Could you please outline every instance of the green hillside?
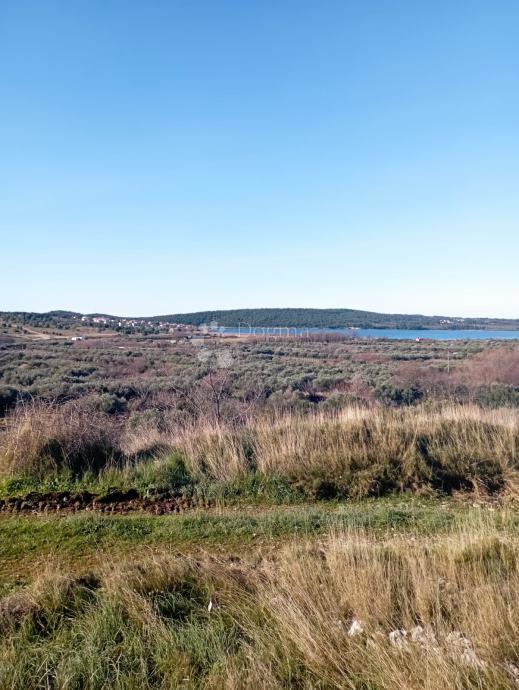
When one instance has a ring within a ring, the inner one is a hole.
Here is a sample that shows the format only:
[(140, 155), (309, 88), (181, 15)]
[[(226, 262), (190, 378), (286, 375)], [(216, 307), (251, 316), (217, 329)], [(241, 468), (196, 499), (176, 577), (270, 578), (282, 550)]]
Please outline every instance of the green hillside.
[[(168, 322), (198, 326), (215, 321), (222, 327), (236, 327), (240, 324), (261, 327), (338, 328), (354, 327), (359, 328), (434, 329), (493, 329), (512, 330), (519, 329), (519, 319), (472, 318), (395, 314), (388, 314), (350, 309), (269, 308), (251, 309), (217, 310), (146, 317), (125, 317), (98, 313), (85, 315), (89, 317), (103, 317), (116, 321), (120, 319), (130, 319), (150, 325), (154, 322)], [(0, 319), (24, 325), (43, 327), (68, 327), (73, 324), (77, 324), (83, 315), (77, 312), (65, 311), (54, 311), (45, 313), (23, 312), (0, 312)]]
[(274, 309), (264, 308), (259, 309), (216, 310), (154, 317), (158, 319), (185, 324), (199, 325), (216, 321), (219, 325), (227, 327), (236, 327), (239, 323), (265, 327), (280, 326), (318, 328), (342, 328), (347, 327), (370, 328), (427, 329), (433, 328), (454, 329), (486, 328), (507, 329), (519, 328), (519, 320), (481, 318), (477, 319), (468, 319), (438, 316), (387, 314), (349, 309), (322, 309), (290, 308)]

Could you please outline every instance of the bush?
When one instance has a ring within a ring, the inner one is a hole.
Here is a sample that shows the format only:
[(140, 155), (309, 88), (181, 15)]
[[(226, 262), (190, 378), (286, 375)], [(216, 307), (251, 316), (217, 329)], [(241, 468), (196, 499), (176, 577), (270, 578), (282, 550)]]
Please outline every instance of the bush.
[(113, 414), (120, 413), (126, 410), (127, 406), (127, 401), (124, 397), (120, 397), (112, 393), (103, 393), (98, 400), (98, 409), (102, 412), (108, 414)]
[(7, 412), (15, 406), (17, 401), (22, 397), (21, 391), (11, 387), (0, 387), (0, 416), (4, 416)]
[(0, 470), (5, 474), (29, 474), (41, 476), (49, 472), (67, 469), (77, 474), (90, 470), (96, 471), (121, 458), (117, 429), (106, 415), (85, 410), (77, 404), (69, 404), (65, 406), (48, 405), (40, 402), (17, 407), (7, 418), (5, 431), (0, 438)]
[(484, 406), (494, 408), (505, 406), (515, 407), (519, 407), (519, 388), (499, 383), (478, 388), (475, 395), (475, 402)]
[(421, 400), (423, 396), (423, 392), (418, 387), (414, 385), (404, 388), (397, 387), (388, 384), (384, 384), (374, 390), (376, 399), (386, 405), (394, 405), (398, 406), (415, 404)]
[(136, 472), (135, 483), (143, 494), (145, 491), (159, 493), (164, 492), (179, 491), (193, 484), (193, 480), (187, 469), (183, 458), (179, 454), (174, 454), (164, 459), (158, 460), (154, 462), (148, 462), (142, 463), (137, 467)]

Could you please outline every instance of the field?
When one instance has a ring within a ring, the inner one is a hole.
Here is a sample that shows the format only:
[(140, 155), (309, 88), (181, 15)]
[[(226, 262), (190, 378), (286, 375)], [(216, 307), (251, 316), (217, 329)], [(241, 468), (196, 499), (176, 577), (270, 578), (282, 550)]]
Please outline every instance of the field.
[(0, 346), (0, 688), (353, 688), (363, 690), (413, 688), (519, 688), (519, 344), (493, 342), (389, 342), (341, 338), (223, 338), (197, 333), (158, 334), (84, 333), (74, 342), (69, 332), (20, 332), (10, 325)]
[(124, 516), (10, 517), (2, 520), (3, 594), (0, 612), (3, 635), (0, 650), (2, 688), (122, 688), (230, 687), (415, 688), (464, 687), (514, 688), (517, 682), (519, 628), (516, 605), (519, 588), (518, 513), (509, 507), (437, 500), (392, 498), (351, 504), (207, 511), (179, 516)]
[[(220, 338), (180, 330), (167, 335), (126, 335), (108, 330), (78, 327), (72, 330), (27, 327), (9, 324), (0, 333), (0, 409), (13, 405), (20, 396), (51, 400), (88, 399), (111, 412), (110, 398), (114, 407), (127, 406), (130, 413), (142, 410), (151, 396), (166, 395), (174, 402), (203, 387), (209, 373), (217, 371), (220, 378), (226, 378), (226, 397), (235, 407), (261, 403), (274, 408), (312, 409), (316, 404), (339, 407), (348, 402), (395, 404), (407, 404), (430, 399), (469, 401), (491, 406), (517, 404), (519, 383), (518, 342), (446, 341), (402, 341), (364, 340), (331, 334), (320, 338)], [(72, 341), (71, 337), (79, 334), (85, 340)]]

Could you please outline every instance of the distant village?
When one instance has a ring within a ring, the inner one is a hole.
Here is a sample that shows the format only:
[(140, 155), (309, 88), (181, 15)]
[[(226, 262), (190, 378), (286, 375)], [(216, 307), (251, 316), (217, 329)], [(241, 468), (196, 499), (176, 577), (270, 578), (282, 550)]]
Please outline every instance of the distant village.
[(114, 329), (129, 329), (142, 331), (149, 329), (155, 332), (172, 333), (177, 333), (181, 331), (191, 332), (197, 329), (191, 325), (173, 323), (168, 321), (158, 321), (142, 318), (115, 318), (107, 316), (81, 316), (81, 318), (73, 316), (73, 319), (81, 320), (82, 325), (104, 327)]
[(447, 319), (447, 318), (440, 319), (439, 321), (442, 326), (448, 326), (454, 324), (462, 324), (464, 323), (466, 319), (465, 318), (457, 317)]

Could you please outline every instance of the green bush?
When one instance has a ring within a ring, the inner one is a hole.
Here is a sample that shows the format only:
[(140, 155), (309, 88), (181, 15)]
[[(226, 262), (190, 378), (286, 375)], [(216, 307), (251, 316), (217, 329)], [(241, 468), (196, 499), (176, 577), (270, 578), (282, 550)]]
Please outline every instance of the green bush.
[(107, 414), (114, 414), (124, 412), (127, 407), (127, 401), (124, 397), (120, 397), (115, 394), (104, 393), (98, 398), (97, 406), (100, 411)]
[(142, 462), (137, 465), (135, 472), (134, 481), (137, 488), (143, 493), (150, 492), (154, 493), (169, 492), (176, 492), (184, 490), (193, 485), (193, 479), (187, 469), (183, 457), (175, 453), (166, 458), (154, 461)]

